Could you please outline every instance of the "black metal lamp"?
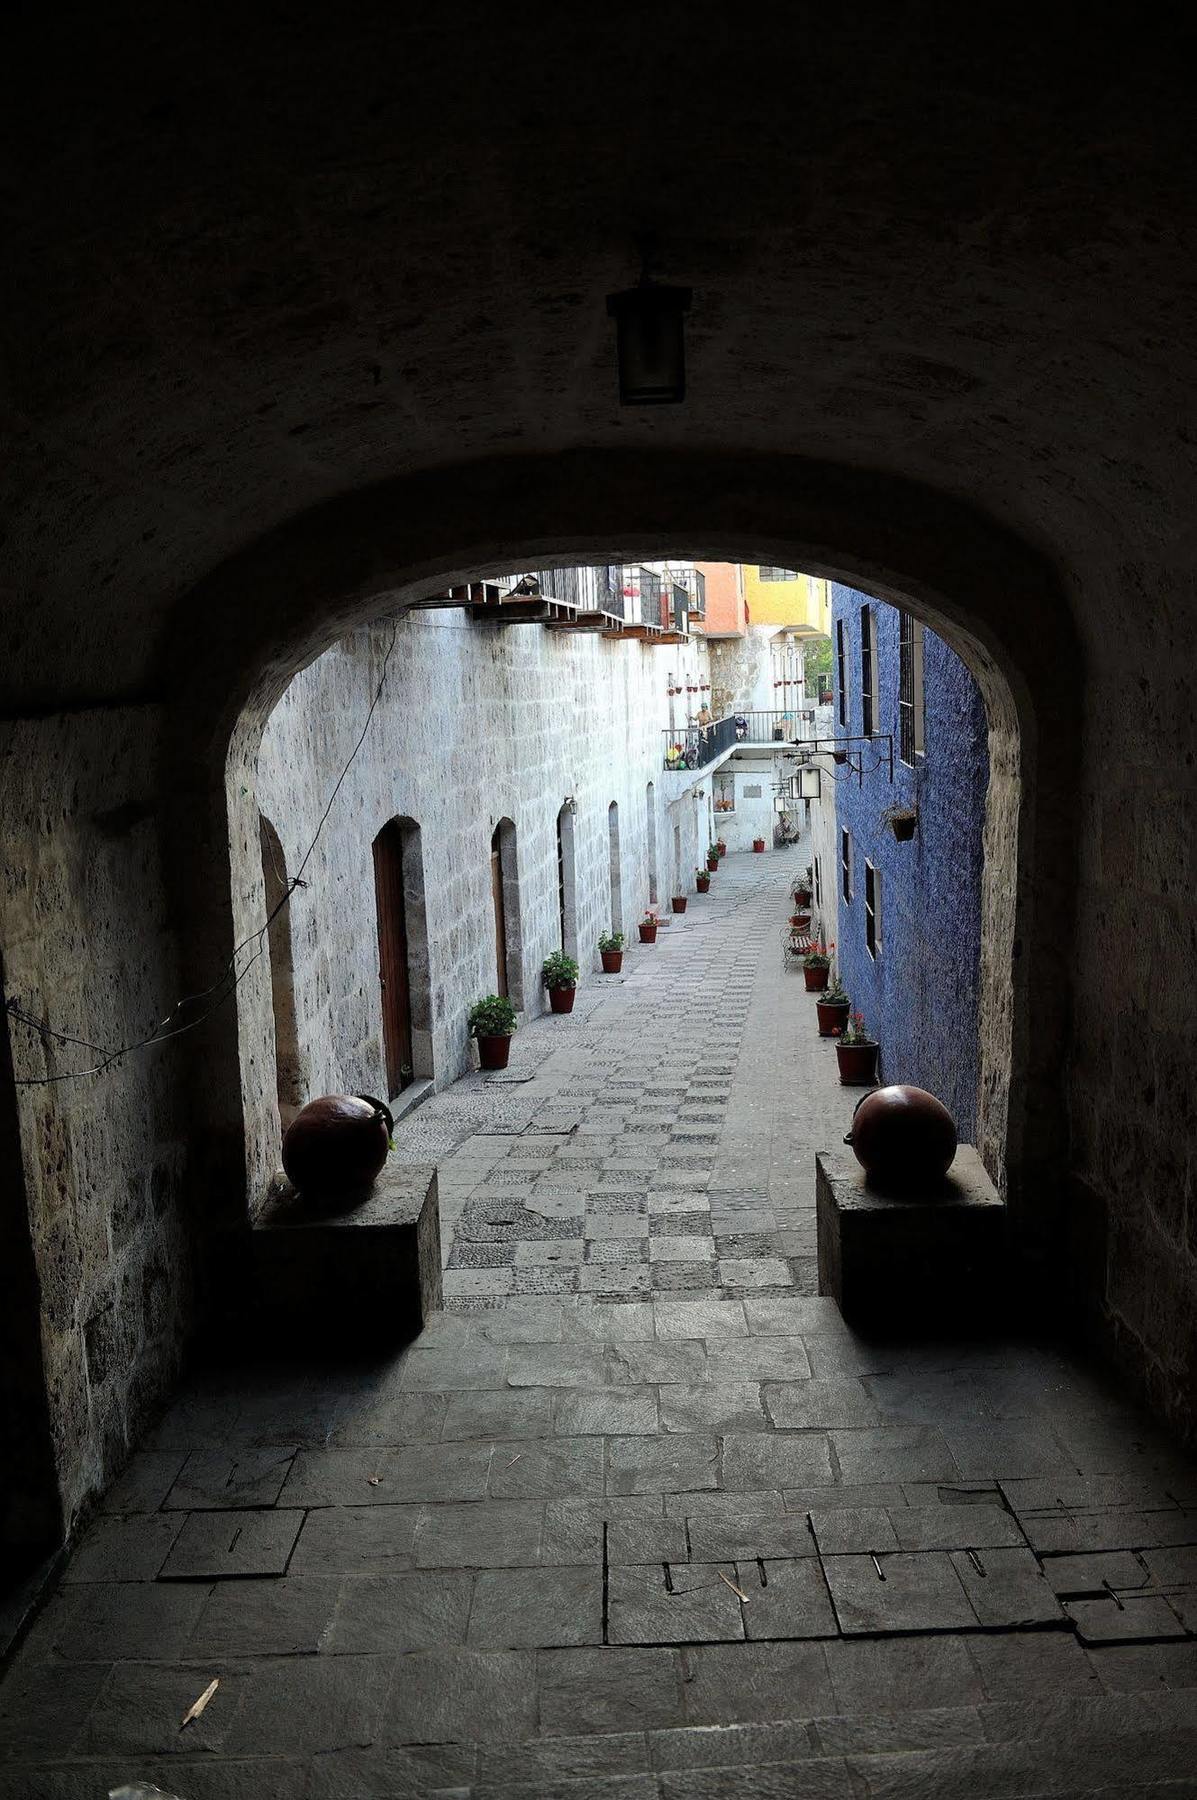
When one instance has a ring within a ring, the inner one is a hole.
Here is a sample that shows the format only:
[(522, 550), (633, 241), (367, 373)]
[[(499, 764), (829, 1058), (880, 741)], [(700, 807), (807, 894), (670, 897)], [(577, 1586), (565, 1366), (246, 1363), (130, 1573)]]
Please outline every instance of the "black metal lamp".
[(641, 405), (682, 402), (685, 392), (685, 351), (683, 318), (691, 303), (692, 289), (654, 284), (644, 276), (636, 287), (607, 296), (607, 314), (616, 320), (620, 404)]

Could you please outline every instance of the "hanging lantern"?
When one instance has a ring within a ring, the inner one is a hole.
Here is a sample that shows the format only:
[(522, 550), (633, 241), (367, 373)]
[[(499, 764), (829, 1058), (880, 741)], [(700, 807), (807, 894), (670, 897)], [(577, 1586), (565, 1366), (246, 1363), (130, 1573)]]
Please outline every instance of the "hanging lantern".
[(620, 405), (681, 403), (685, 392), (685, 351), (683, 318), (691, 303), (691, 289), (656, 285), (643, 276), (637, 287), (607, 296), (607, 314), (616, 321)]

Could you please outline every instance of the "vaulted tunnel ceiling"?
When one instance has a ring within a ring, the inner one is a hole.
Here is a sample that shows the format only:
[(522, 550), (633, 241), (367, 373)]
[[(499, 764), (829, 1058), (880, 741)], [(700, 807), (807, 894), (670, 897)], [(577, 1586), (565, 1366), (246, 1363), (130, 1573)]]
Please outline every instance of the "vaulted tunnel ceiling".
[[(262, 534), (329, 498), (384, 479), (488, 456), (624, 445), (792, 455), (896, 472), (973, 503), (1047, 553), (1058, 565), (1093, 642), (1145, 587), (1143, 568), (1166, 552), (1178, 574), (1175, 592), (1150, 584), (1156, 629), (1166, 633), (1197, 543), (1190, 520), (1194, 447), (1182, 397), (1194, 382), (1195, 177), (1185, 45), (1153, 31), (1103, 40), (1075, 29), (1080, 10), (963, 19), (925, 1), (900, 11), (796, 8), (767, 21), (712, 5), (510, 10), (473, 4), (431, 10), (118, 6), (51, 18), (30, 8), (12, 42), (1, 118), (5, 251), (0, 489), (0, 699), (7, 710), (137, 695), (159, 685), (169, 617), (197, 581)], [(636, 276), (635, 233), (657, 232), (660, 275), (694, 285), (686, 406), (620, 412), (603, 295)]]

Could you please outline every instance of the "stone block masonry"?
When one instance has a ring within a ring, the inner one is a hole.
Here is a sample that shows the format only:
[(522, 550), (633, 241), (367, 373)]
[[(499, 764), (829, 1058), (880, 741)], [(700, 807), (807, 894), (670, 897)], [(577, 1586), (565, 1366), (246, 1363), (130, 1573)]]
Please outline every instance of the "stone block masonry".
[[(666, 673), (697, 679), (708, 653), (702, 644), (656, 649), (526, 625), (496, 629), (449, 610), (401, 617), (383, 698), (289, 908), (292, 974), (301, 1084), (308, 1097), (333, 1090), (383, 1093), (386, 1085), (372, 842), (392, 818), (405, 821), (405, 882), (415, 866), (421, 905), (406, 907), (415, 1075), (441, 1088), (472, 1067), (467, 1021), (470, 1004), (497, 987), (496, 915), (492, 887), (492, 836), (503, 821), (507, 981), (513, 1002), (530, 1017), (546, 1009), (541, 961), (564, 942), (581, 964), (583, 984), (599, 966), (597, 939), (618, 917), (630, 937), (654, 886), (667, 911), (670, 893), (693, 891), (692, 874), (710, 838), (710, 781), (701, 773), (663, 778)], [(352, 750), (378, 680), (392, 625), (385, 621), (328, 652), (296, 677), (266, 724), (258, 759), (258, 803), (277, 833), (285, 865), (274, 878), (290, 879), (316, 829), (333, 784)], [(563, 819), (564, 853), (559, 872), (558, 817), (568, 797), (577, 811)]]

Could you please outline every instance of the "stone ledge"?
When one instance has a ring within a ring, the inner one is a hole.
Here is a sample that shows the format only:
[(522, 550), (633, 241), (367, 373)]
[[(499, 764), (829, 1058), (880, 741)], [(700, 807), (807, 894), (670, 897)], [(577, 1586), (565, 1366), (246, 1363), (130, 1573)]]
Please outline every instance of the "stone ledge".
[(905, 1330), (915, 1321), (938, 1324), (950, 1319), (960, 1323), (990, 1310), (1004, 1286), (1006, 1266), (1006, 1209), (973, 1146), (963, 1144), (943, 1181), (911, 1192), (889, 1193), (872, 1186), (850, 1152), (835, 1150), (816, 1154), (816, 1187), (819, 1293), (835, 1298), (844, 1316), (862, 1324), (900, 1320)]
[(257, 1305), (272, 1329), (334, 1330), (340, 1343), (401, 1340), (417, 1334), (430, 1314), (442, 1306), (441, 1253), (437, 1175), (434, 1165), (406, 1165), (390, 1162), (363, 1198), (347, 1195), (344, 1208), (312, 1208), (280, 1173), (250, 1235)]

